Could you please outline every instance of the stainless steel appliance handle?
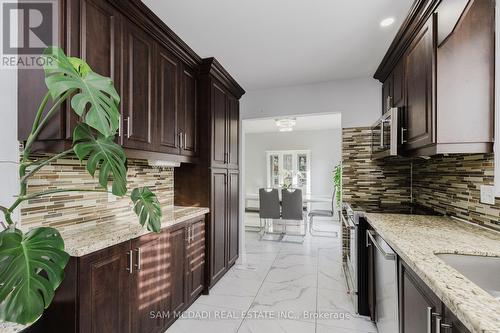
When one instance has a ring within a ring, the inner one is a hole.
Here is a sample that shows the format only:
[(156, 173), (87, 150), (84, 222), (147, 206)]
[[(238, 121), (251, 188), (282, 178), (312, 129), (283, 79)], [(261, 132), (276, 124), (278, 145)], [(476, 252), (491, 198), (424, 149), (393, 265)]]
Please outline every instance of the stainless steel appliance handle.
[(351, 225), (347, 220), (343, 214), (341, 214), (342, 220), (343, 223), (346, 228), (349, 229), (353, 230), (355, 229), (355, 225), (353, 224)]
[(395, 254), (385, 252), (385, 251), (375, 239), (374, 236), (375, 232), (371, 230), (367, 230), (367, 234), (369, 238), (370, 238), (372, 243), (383, 256), (385, 260), (395, 260), (396, 258)]

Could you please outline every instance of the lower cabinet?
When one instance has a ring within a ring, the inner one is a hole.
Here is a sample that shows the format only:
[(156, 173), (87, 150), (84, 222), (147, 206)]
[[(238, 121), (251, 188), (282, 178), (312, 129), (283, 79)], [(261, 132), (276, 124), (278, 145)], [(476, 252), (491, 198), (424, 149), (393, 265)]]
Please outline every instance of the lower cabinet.
[[(439, 298), (417, 275), (399, 256), (396, 256), (397, 264), (397, 296), (398, 300), (393, 303), (398, 304), (399, 320), (399, 333), (471, 333), (444, 304)], [(388, 323), (384, 318), (388, 318), (388, 314), (391, 309), (384, 307), (384, 304), (378, 304), (377, 300), (388, 296), (388, 289), (393, 286), (376, 279), (387, 272), (382, 266), (377, 264), (376, 256), (377, 246), (369, 246), (374, 243), (367, 238), (366, 244), (364, 252), (367, 257), (366, 267), (366, 271), (368, 275), (368, 280), (366, 301), (368, 305), (371, 319), (379, 325), (383, 324), (386, 328)]]
[(53, 302), (39, 321), (25, 332), (78, 333), (163, 333), (175, 320), (198, 296), (204, 290), (205, 254), (205, 216), (162, 230), (159, 234), (151, 233), (90, 254), (82, 257), (72, 257), (65, 271), (66, 277), (57, 291)]
[(239, 174), (238, 170), (219, 169), (213, 168), (211, 172), (211, 206), (209, 236), (209, 247), (210, 265), (209, 269), (210, 285), (211, 287), (219, 280), (236, 261), (238, 257), (239, 212)]
[(399, 274), (400, 320), (402, 328), (402, 332), (407, 333), (440, 332), (436, 330), (436, 323), (437, 315), (441, 313), (441, 302), (413, 272), (409, 270), (404, 263), (400, 260), (399, 269)]

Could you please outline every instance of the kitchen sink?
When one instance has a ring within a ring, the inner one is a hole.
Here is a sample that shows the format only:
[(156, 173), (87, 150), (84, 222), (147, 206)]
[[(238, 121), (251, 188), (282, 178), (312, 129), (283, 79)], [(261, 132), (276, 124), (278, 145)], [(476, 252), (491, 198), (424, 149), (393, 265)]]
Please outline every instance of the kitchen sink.
[(494, 257), (470, 255), (452, 254), (437, 254), (436, 256), (452, 267), (480, 287), (497, 299), (500, 300), (500, 257)]

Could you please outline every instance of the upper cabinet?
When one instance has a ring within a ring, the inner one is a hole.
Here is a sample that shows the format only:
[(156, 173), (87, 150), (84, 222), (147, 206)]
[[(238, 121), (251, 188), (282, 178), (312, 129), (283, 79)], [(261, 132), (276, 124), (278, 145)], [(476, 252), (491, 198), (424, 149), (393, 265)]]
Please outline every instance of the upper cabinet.
[(213, 57), (204, 60), (201, 70), (200, 79), (200, 108), (204, 117), (203, 123), (209, 123), (208, 131), (203, 131), (204, 139), (201, 140), (209, 144), (208, 155), (204, 157), (210, 160), (211, 167), (238, 169), (239, 165), (238, 149), (239, 143), (239, 101), (244, 91)]
[[(87, 61), (94, 71), (102, 75), (111, 77), (121, 97), (120, 109), (121, 117), (118, 139), (129, 157), (172, 160), (179, 162), (197, 162), (199, 141), (197, 84), (201, 59), (140, 1), (90, 0), (67, 1), (60, 14), (60, 44), (67, 55), (80, 57)], [(23, 93), (19, 99), (19, 141), (27, 140), (36, 108), (47, 90), (44, 82), (43, 70), (19, 70), (19, 88)], [(72, 133), (78, 118), (67, 104), (41, 134), (35, 150), (41, 153), (59, 152), (71, 146)]]
[(495, 7), (494, 0), (417, 0), (414, 4), (378, 69), (374, 77), (382, 82), (382, 112), (386, 111), (388, 107), (399, 107), (402, 111), (401, 123), (402, 151), (405, 156), (427, 156), (446, 153), (490, 153), (493, 148), (494, 100), (494, 47)]
[(433, 94), (435, 85), (433, 81), (434, 75), (435, 50), (434, 45), (434, 33), (433, 24), (434, 16), (432, 16), (420, 30), (410, 46), (405, 57), (406, 79), (406, 93), (405, 114), (406, 124), (403, 125), (406, 129), (403, 134), (403, 139), (406, 144), (405, 148), (409, 150), (417, 148), (424, 147), (433, 143), (433, 129), (434, 111), (433, 104), (434, 98)]
[(122, 128), (121, 132), (123, 140), (122, 145), (126, 148), (140, 149), (147, 150), (152, 147), (152, 136), (153, 113), (156, 108), (154, 92), (154, 88), (156, 83), (154, 79), (153, 62), (155, 44), (153, 39), (144, 31), (131, 22), (124, 23), (124, 49), (123, 66), (124, 80), (122, 96), (123, 111), (122, 116)]

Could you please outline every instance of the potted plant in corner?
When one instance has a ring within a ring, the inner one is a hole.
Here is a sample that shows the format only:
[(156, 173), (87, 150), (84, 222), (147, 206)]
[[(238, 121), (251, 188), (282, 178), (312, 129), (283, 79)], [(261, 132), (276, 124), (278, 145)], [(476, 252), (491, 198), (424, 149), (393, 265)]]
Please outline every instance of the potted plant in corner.
[[(117, 196), (129, 196), (134, 204), (134, 210), (141, 225), (154, 232), (159, 232), (161, 225), (161, 209), (157, 196), (146, 187), (138, 188), (128, 191), (126, 157), (122, 147), (114, 141), (120, 122), (119, 104), (120, 99), (111, 79), (93, 72), (89, 65), (79, 58), (67, 57), (61, 49), (52, 47), (44, 51), (45, 63), (45, 80), (48, 90), (36, 113), (31, 132), (25, 143), (19, 166), (20, 187), (19, 194), (9, 207), (0, 206), (0, 210), (4, 217), (5, 226), (0, 233), (0, 321), (28, 324), (35, 322), (52, 302), (56, 290), (64, 278), (64, 270), (70, 256), (64, 251), (64, 242), (58, 230), (48, 227), (37, 227), (25, 233), (18, 228), (18, 221), (13, 220), (12, 215), (15, 209), (25, 201), (54, 193), (79, 191), (108, 192), (108, 181), (112, 182), (111, 193)], [(27, 185), (29, 178), (46, 165), (70, 154), (75, 154), (81, 162), (86, 162), (86, 170), (93, 176), (97, 176), (102, 189), (91, 190), (67, 189), (61, 188), (35, 193), (28, 193)], [(60, 106), (65, 101), (70, 102), (71, 108), (79, 117), (79, 121), (73, 133), (73, 147), (54, 156), (34, 160), (30, 158), (34, 143), (41, 131), (52, 117), (61, 110)], [(53, 101), (52, 106), (48, 107), (48, 102), (51, 97)]]

